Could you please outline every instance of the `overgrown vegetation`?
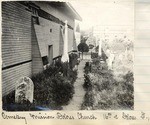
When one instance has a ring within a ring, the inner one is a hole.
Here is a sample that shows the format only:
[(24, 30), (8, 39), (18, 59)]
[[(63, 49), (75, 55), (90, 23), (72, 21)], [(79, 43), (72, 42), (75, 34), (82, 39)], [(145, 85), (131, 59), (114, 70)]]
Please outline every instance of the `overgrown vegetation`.
[[(74, 92), (74, 82), (76, 81), (77, 75), (77, 69), (74, 68), (76, 64), (77, 66), (77, 60), (78, 56), (75, 54), (70, 54), (69, 56), (70, 60), (69, 64), (68, 62), (62, 63), (61, 60), (56, 61), (55, 64), (48, 66), (45, 68), (47, 69), (31, 77), (34, 84), (34, 103), (29, 106), (29, 105), (24, 106), (20, 108), (21, 107), (16, 104), (15, 103), (14, 99), (15, 95), (15, 92), (12, 93), (3, 99), (3, 106), (4, 104), (5, 106), (3, 109), (8, 110), (10, 109), (6, 106), (6, 104), (15, 106), (13, 110), (17, 111), (22, 110), (36, 110), (35, 107), (38, 106), (39, 106), (51, 109), (61, 109), (61, 106), (66, 105), (67, 105), (73, 96)], [(10, 100), (10, 97), (14, 97), (12, 98)]]
[(31, 79), (33, 80), (35, 87), (34, 96), (37, 104), (39, 105), (43, 105), (43, 104), (54, 109), (58, 109), (57, 108), (62, 106), (63, 105), (67, 105), (72, 97), (73, 97), (74, 92), (74, 88), (73, 84), (75, 81), (77, 77), (77, 70), (73, 68), (77, 63), (77, 56), (73, 54), (72, 54), (68, 57), (70, 57), (70, 61), (69, 63), (65, 62), (66, 63), (58, 62), (55, 64), (58, 66), (51, 66), (41, 73), (38, 74)]
[(83, 87), (85, 88), (86, 92), (84, 99), (84, 101), (81, 108), (83, 110), (87, 109), (88, 110), (95, 110), (99, 109), (104, 110), (126, 109), (133, 109), (134, 102), (133, 89), (133, 81), (134, 81), (133, 77), (133, 73), (130, 71), (126, 74), (122, 76), (120, 81), (116, 80), (113, 74), (113, 72), (112, 70), (108, 70), (107, 64), (105, 62), (101, 62), (100, 59), (101, 58), (94, 58), (90, 66), (87, 62), (86, 64), (85, 67), (85, 74), (84, 76), (85, 80)]

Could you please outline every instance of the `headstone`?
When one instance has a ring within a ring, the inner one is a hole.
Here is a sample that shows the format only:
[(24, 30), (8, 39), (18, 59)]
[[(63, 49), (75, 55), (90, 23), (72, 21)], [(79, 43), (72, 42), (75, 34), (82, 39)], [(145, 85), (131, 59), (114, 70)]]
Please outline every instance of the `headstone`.
[(34, 85), (31, 79), (30, 78), (25, 76), (26, 77), (23, 77), (19, 78), (19, 79), (16, 84), (15, 93), (15, 102), (17, 103), (21, 103), (22, 104), (26, 101), (30, 101), (28, 102), (33, 103), (33, 97)]

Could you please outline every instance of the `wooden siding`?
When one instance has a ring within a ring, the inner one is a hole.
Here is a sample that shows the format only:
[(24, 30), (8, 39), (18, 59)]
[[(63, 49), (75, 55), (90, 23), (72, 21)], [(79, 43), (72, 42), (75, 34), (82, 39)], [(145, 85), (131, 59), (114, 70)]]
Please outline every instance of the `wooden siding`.
[(7, 95), (8, 94), (14, 90), (15, 88), (15, 84), (18, 79), (23, 76), (30, 76), (31, 74), (31, 65), (32, 65), (30, 61), (29, 63), (27, 63), (13, 67), (2, 71), (2, 84), (3, 82), (2, 87), (2, 92), (3, 96)]
[[(39, 19), (40, 25), (35, 25), (35, 29), (38, 42), (41, 54), (42, 57), (48, 55), (48, 45), (53, 45), (53, 50), (54, 50), (53, 54), (53, 58), (57, 57), (58, 55), (62, 54), (62, 48), (63, 50), (62, 43), (63, 45), (62, 39), (63, 39), (61, 34), (60, 33), (60, 24), (58, 24), (54, 22), (39, 17)], [(68, 52), (72, 51), (73, 47), (74, 37), (73, 38), (74, 34), (73, 35), (74, 31), (73, 30), (68, 28)], [(52, 32), (50, 32), (50, 29), (52, 29)]]
[(32, 74), (36, 74), (42, 71), (43, 71), (44, 67), (43, 69), (43, 64), (41, 55), (38, 42), (37, 39), (34, 26), (33, 21), (32, 23), (32, 27), (31, 25), (32, 33), (31, 31), (32, 35), (31, 33), (32, 39)]
[[(5, 70), (2, 70), (2, 90), (3, 96), (14, 90), (15, 84), (19, 77), (24, 76), (31, 76), (31, 59), (32, 61), (31, 54), (31, 16), (29, 12), (25, 10), (25, 7), (17, 2), (2, 2), (2, 68)], [(23, 63), (22, 65), (22, 62), (26, 62), (27, 60), (27, 63)], [(13, 66), (14, 64), (14, 68)]]
[[(40, 25), (34, 25), (35, 27), (36, 34), (40, 50), (41, 55), (42, 57), (44, 56), (48, 56), (48, 45), (53, 45), (53, 51), (54, 49), (53, 56), (53, 57), (57, 57), (59, 54), (59, 50), (60, 34), (60, 24), (55, 23), (53, 22), (39, 17), (39, 19)], [(50, 32), (50, 29), (52, 29), (52, 32)]]
[[(60, 30), (60, 28), (61, 24), (39, 17), (39, 19), (40, 25), (32, 24), (31, 17), (31, 12), (27, 11), (25, 6), (17, 2), (12, 1), (12, 2), (8, 1), (10, 2), (2, 2), (2, 95), (4, 96), (14, 90), (16, 81), (22, 76), (29, 76), (29, 77), (33, 74), (35, 74), (42, 71), (43, 67), (42, 56), (48, 56), (48, 45), (53, 45), (53, 58), (57, 57), (62, 54), (63, 46), (62, 36)], [(61, 20), (63, 21), (68, 20), (68, 24), (73, 27), (74, 27), (74, 20), (68, 17), (62, 12), (60, 12), (54, 8), (50, 8), (50, 10), (44, 5), (43, 7), (40, 3), (40, 7), (49, 13), (57, 17)], [(72, 50), (73, 43), (74, 39), (73, 34), (73, 30), (69, 28), (68, 27), (68, 32), (69, 38), (68, 36), (69, 45), (68, 52)], [(52, 30), (50, 33), (50, 29)]]

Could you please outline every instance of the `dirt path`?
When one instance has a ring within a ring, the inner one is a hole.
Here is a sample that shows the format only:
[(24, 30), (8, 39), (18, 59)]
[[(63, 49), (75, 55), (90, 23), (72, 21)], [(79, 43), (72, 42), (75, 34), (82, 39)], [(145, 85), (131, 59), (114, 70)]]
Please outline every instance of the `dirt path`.
[(79, 65), (78, 68), (78, 76), (75, 83), (74, 84), (75, 89), (74, 87), (75, 91), (75, 92), (72, 99), (68, 105), (67, 106), (63, 106), (63, 110), (79, 110), (81, 109), (81, 105), (83, 101), (85, 93), (84, 88), (83, 90), (84, 78), (84, 67), (87, 60), (82, 60)]

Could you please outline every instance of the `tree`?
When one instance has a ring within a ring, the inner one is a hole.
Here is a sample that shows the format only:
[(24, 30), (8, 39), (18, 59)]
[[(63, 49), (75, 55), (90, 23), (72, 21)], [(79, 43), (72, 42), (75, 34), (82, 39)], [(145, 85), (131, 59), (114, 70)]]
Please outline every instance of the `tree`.
[(81, 53), (82, 51), (82, 60), (83, 58), (83, 52), (88, 52), (89, 51), (89, 47), (88, 46), (85, 42), (81, 42), (78, 46), (78, 49)]

